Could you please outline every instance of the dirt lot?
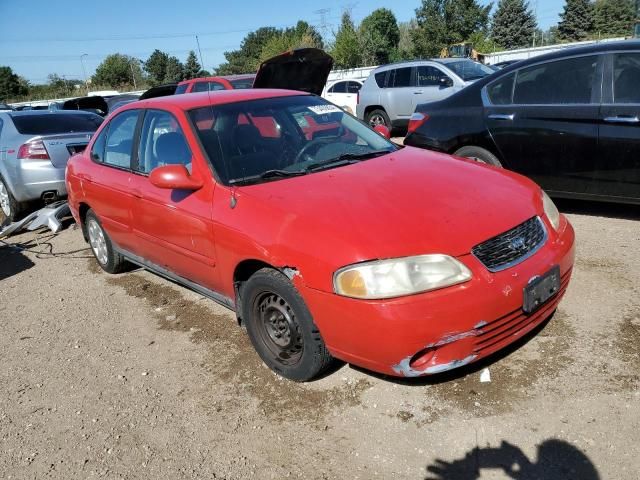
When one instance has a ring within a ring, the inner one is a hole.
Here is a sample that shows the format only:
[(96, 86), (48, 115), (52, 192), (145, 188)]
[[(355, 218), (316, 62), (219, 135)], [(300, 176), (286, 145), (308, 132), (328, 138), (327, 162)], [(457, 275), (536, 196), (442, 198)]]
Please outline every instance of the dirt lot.
[(407, 382), (382, 377), (344, 365), (320, 381), (299, 385), (278, 378), (260, 363), (243, 331), (236, 327), (233, 314), (196, 294), (140, 270), (113, 277), (99, 271), (78, 231), (71, 226), (56, 236), (28, 233), (10, 240), (43, 252), (76, 252), (52, 258), (0, 245), (0, 478), (247, 478), (552, 479), (636, 479), (640, 470), (640, 215), (637, 209), (562, 202), (577, 231), (578, 255), (573, 282), (557, 313), (541, 331), (503, 356), (488, 362), (492, 382), (480, 383), (481, 365), (444, 377)]

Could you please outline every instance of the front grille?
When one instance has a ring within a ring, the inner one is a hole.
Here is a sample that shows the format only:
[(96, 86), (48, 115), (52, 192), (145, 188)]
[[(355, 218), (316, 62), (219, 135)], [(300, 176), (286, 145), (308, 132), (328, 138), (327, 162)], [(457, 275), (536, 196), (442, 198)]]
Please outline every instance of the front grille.
[(489, 270), (493, 272), (502, 270), (522, 261), (530, 256), (541, 247), (546, 239), (546, 230), (541, 220), (537, 217), (534, 217), (510, 230), (488, 240), (472, 248), (473, 255), (481, 261)]

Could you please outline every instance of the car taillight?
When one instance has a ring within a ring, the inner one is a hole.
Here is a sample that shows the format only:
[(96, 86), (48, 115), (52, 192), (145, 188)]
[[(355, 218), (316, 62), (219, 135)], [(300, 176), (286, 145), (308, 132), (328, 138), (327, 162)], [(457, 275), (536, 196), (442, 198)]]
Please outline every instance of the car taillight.
[(17, 158), (20, 159), (50, 159), (49, 155), (45, 147), (44, 143), (40, 140), (35, 140), (26, 143), (20, 146), (18, 151)]
[(414, 112), (410, 118), (408, 126), (408, 133), (412, 133), (416, 130), (429, 119), (429, 115), (424, 114), (419, 112)]

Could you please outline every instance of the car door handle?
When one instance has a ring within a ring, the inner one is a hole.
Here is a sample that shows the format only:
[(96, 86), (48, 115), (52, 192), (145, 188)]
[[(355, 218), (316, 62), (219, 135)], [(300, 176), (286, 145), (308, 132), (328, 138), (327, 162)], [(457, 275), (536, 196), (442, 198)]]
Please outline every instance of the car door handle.
[(509, 121), (513, 121), (515, 116), (513, 113), (511, 114), (490, 114), (488, 117), (489, 119), (494, 120)]
[(414, 93), (413, 91), (414, 95), (419, 95), (425, 93), (422, 91), (414, 91)]
[(633, 124), (640, 123), (640, 119), (636, 116), (612, 116), (610, 117), (606, 117), (605, 116), (604, 121), (608, 123), (616, 123)]

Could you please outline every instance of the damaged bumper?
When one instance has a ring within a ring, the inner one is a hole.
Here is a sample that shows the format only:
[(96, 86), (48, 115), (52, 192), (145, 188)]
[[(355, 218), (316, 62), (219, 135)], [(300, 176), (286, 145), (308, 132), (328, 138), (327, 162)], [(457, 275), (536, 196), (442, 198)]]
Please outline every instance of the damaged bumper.
[[(303, 295), (330, 351), (338, 358), (371, 370), (396, 376), (411, 377), (436, 374), (475, 362), (504, 348), (537, 327), (554, 312), (568, 286), (574, 261), (574, 231), (566, 221), (564, 231), (550, 239), (536, 254), (516, 266), (500, 272), (491, 273), (471, 254), (459, 258), (473, 273), (473, 279), (467, 283), (422, 294), (382, 301), (363, 301), (305, 288)], [(561, 284), (559, 292), (534, 312), (527, 314), (523, 311), (523, 290), (530, 280), (549, 271), (555, 265), (560, 266)]]

